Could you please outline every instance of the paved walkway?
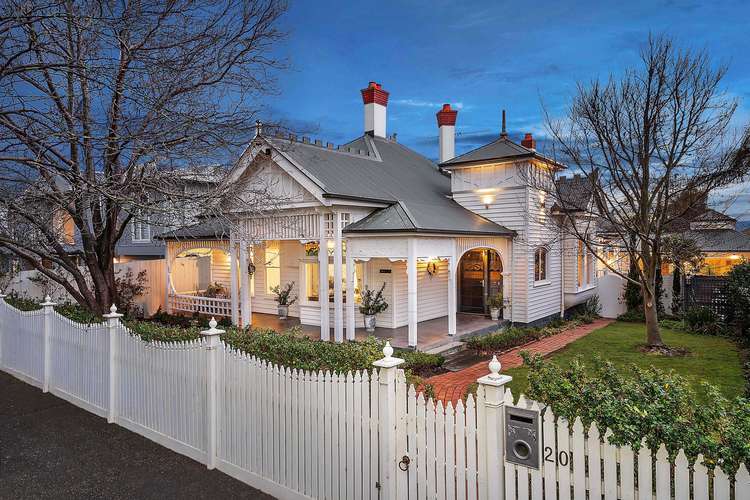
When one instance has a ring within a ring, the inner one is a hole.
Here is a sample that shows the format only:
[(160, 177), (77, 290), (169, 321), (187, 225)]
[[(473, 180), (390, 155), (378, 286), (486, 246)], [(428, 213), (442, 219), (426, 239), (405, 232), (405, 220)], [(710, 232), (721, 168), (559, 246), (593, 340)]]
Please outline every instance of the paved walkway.
[(207, 499), (230, 498), (266, 499), (272, 498), (216, 470), (210, 471), (203, 465), (104, 420), (8, 375), (0, 371), (0, 499), (46, 499), (73, 498), (102, 499), (170, 499), (174, 498)]
[[(545, 356), (560, 349), (598, 329), (603, 328), (614, 321), (610, 319), (599, 319), (591, 323), (567, 330), (560, 333), (523, 346), (517, 347), (503, 353), (498, 357), (504, 370), (520, 366), (524, 363), (519, 352), (527, 351)], [(489, 373), (488, 366), (489, 358), (485, 361), (480, 362), (460, 371), (441, 374), (426, 379), (426, 383), (432, 384), (435, 391), (436, 398), (445, 401), (452, 401), (454, 404), (463, 397), (468, 386), (475, 382), (479, 378)]]

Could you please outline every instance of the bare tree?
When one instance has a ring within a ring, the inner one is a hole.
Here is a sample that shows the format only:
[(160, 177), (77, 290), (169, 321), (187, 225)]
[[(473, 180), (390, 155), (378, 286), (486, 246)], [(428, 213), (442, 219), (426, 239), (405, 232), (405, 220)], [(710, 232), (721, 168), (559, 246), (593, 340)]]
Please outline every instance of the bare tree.
[[(677, 49), (668, 38), (650, 37), (640, 53), (641, 64), (607, 80), (580, 84), (566, 117), (557, 120), (547, 116), (548, 127), (554, 140), (555, 156), (585, 177), (585, 204), (571, 203), (571, 193), (560, 191), (561, 183), (555, 181), (556, 172), (551, 171), (538, 187), (550, 190), (552, 201), (558, 208), (556, 222), (563, 232), (582, 242), (610, 271), (639, 286), (642, 292), (648, 345), (655, 350), (664, 349), (658, 323), (655, 293), (662, 242), (672, 223), (691, 209), (691, 203), (671, 203), (677, 199), (705, 200), (712, 190), (736, 181), (748, 173), (748, 136), (737, 142), (730, 140), (730, 121), (738, 104), (723, 93), (720, 86), (727, 67), (713, 65), (706, 52)], [(627, 255), (637, 272), (630, 276), (605, 258), (593, 233), (603, 229), (612, 236), (609, 243)]]
[[(186, 193), (184, 188), (196, 165), (216, 165), (216, 190), (237, 189), (222, 180), (223, 167), (254, 134), (257, 96), (274, 91), (272, 71), (282, 65), (273, 58), (273, 48), (283, 36), (276, 26), (286, 7), (282, 0), (142, 0), (53, 0), (43, 1), (11, 0), (4, 3), (0, 20), (0, 204), (4, 212), (0, 230), (0, 246), (5, 247), (53, 281), (59, 283), (77, 302), (99, 313), (118, 300), (113, 260), (116, 244), (130, 222), (146, 214), (180, 219), (178, 213), (211, 212), (213, 200), (226, 199), (227, 191)], [(257, 196), (248, 195), (249, 203), (257, 203)]]

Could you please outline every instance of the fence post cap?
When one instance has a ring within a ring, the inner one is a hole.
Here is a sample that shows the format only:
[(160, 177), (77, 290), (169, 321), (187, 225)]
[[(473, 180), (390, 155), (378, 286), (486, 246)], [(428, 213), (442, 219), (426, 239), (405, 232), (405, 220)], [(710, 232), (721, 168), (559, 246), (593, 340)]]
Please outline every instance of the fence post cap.
[(58, 305), (57, 304), (51, 301), (51, 297), (49, 295), (45, 295), (44, 302), (43, 301), (40, 305), (44, 307), (52, 307), (56, 305)]
[(1, 289), (0, 292), (0, 299), (3, 299), (9, 295), (7, 294), (5, 294)]
[(117, 313), (117, 308), (115, 304), (112, 304), (110, 308), (110, 313), (106, 314), (102, 316), (107, 319), (112, 319), (119, 318), (123, 316), (123, 314)]
[(372, 364), (376, 367), (383, 368), (390, 368), (398, 366), (403, 363), (404, 363), (404, 359), (392, 357), (394, 351), (389, 341), (386, 341), (383, 351), (384, 356), (381, 360), (377, 360)]
[(511, 376), (500, 374), (502, 366), (496, 355), (494, 355), (488, 366), (490, 373), (478, 379), (477, 382), (481, 384), (495, 387), (499, 387), (504, 385), (512, 380)]
[(210, 338), (216, 336), (218, 336), (225, 333), (225, 331), (220, 329), (216, 328), (218, 324), (213, 316), (209, 322), (209, 329), (199, 332), (202, 336)]

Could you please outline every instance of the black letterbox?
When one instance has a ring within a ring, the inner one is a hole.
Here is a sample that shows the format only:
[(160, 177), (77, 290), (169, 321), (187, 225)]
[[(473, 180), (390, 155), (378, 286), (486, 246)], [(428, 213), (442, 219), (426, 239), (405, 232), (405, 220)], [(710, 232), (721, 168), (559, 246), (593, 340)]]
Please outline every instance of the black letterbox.
[(540, 445), (539, 412), (518, 408), (505, 406), (505, 417), (506, 461), (532, 468), (539, 469)]

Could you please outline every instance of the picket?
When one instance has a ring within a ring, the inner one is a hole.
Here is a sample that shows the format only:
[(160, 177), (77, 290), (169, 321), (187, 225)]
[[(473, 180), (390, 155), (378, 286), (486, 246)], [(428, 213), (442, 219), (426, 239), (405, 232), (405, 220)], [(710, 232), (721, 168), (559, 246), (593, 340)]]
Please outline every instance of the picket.
[[(519, 500), (617, 499), (626, 500), (715, 499), (750, 500), (750, 475), (743, 464), (732, 478), (719, 468), (709, 472), (700, 456), (691, 468), (685, 451), (679, 450), (671, 463), (665, 445), (658, 446), (652, 473), (652, 453), (643, 441), (637, 450), (608, 443), (612, 431), (604, 429), (604, 440), (594, 423), (587, 431), (579, 418), (570, 423), (521, 395), (515, 405), (510, 391), (504, 391), (503, 404), (541, 413), (541, 469), (501, 462), (488, 467), (491, 452), (502, 458), (504, 450), (493, 449), (488, 440), (505, 429), (488, 430), (487, 417), (497, 414), (498, 403), (489, 402), (481, 382), (476, 394), (454, 403), (430, 400), (407, 383), (403, 371), (396, 368), (342, 373), (303, 370), (276, 365), (239, 351), (213, 337), (181, 342), (145, 342), (116, 321), (83, 326), (53, 312), (21, 312), (0, 301), (0, 368), (29, 383), (48, 387), (51, 392), (169, 448), (222, 471), (281, 498), (384, 499), (381, 464), (397, 464), (404, 455), (411, 459), (405, 470), (399, 470), (388, 489), (395, 498), (442, 500), (488, 499)], [(396, 400), (381, 428), (378, 411), (387, 390)], [(390, 457), (384, 457), (382, 444), (390, 432), (395, 446)], [(505, 480), (500, 492), (490, 490), (498, 477)], [(381, 380), (382, 370), (395, 369)]]
[[(670, 464), (668, 460), (668, 454), (665, 446), (662, 444), (657, 451), (656, 456), (656, 474), (655, 478), (656, 492), (656, 500), (671, 500), (670, 473)], [(728, 498), (728, 496), (726, 497), (719, 496), (714, 498)]]
[(704, 463), (704, 458), (702, 454), (699, 454), (693, 468), (693, 482), (694, 500), (709, 500), (710, 497), (709, 492), (709, 476), (708, 471)]

